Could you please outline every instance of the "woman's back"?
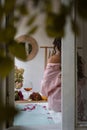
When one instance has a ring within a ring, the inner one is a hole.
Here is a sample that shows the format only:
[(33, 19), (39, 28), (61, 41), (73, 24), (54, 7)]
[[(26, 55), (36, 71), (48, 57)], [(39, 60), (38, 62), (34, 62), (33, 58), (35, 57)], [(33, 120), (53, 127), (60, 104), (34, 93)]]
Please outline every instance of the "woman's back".
[(61, 63), (61, 56), (59, 52), (58, 54), (56, 54), (52, 56), (48, 59), (48, 63)]

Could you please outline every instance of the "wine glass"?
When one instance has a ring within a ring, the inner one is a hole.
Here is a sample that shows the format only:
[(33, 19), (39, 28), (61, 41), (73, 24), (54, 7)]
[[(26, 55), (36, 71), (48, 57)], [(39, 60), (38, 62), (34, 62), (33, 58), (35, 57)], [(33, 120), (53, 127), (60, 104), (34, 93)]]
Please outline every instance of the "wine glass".
[(32, 81), (30, 81), (27, 88), (26, 86), (24, 89), (26, 93), (28, 98), (29, 98), (29, 97), (32, 92), (33, 86)]

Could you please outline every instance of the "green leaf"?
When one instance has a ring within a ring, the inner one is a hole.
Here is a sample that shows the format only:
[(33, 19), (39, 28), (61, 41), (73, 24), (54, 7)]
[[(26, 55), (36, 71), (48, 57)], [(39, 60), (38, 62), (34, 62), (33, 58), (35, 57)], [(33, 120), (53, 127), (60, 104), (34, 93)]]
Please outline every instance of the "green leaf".
[(13, 26), (7, 26), (6, 28), (0, 29), (0, 42), (4, 42), (2, 43), (6, 44), (13, 40), (16, 33), (16, 28)]
[(18, 22), (20, 20), (20, 16), (15, 16), (13, 19), (14, 22)]
[(15, 115), (16, 116), (18, 114), (20, 114), (19, 110), (12, 106), (6, 106), (2, 104), (0, 106), (0, 123), (6, 121), (8, 121), (9, 119), (9, 121), (13, 119)]
[(3, 16), (3, 11), (4, 13), (2, 6), (0, 4), (0, 22)]
[(49, 13), (46, 18), (46, 27), (48, 27), (56, 29), (60, 31), (62, 29), (63, 29), (66, 23), (65, 15), (63, 14), (61, 14)]
[(72, 20), (71, 21), (71, 26), (73, 33), (77, 35), (78, 36), (80, 31), (78, 25), (76, 21)]
[(29, 24), (29, 26), (33, 24), (37, 16), (36, 13), (34, 16), (33, 14), (27, 23), (28, 26)]
[(87, 20), (87, 0), (77, 0), (77, 4), (76, 7), (77, 5), (77, 10), (78, 14), (82, 19)]
[(44, 7), (43, 11), (44, 10), (47, 12), (51, 12), (52, 10), (52, 1), (48, 0), (42, 1), (44, 2), (44, 6), (43, 9)]
[(72, 10), (72, 7), (71, 2), (73, 5), (72, 0), (69, 5), (66, 5), (62, 3), (61, 6), (60, 11), (60, 15), (65, 16), (69, 15), (70, 14)]
[(36, 7), (39, 5), (40, 0), (32, 0), (33, 2), (33, 6)]
[(34, 34), (37, 30), (38, 26), (33, 26), (35, 27), (32, 27), (30, 31), (28, 33), (29, 35)]
[(64, 29), (63, 31), (62, 28), (59, 32), (59, 30), (48, 27), (46, 28), (46, 32), (49, 37), (54, 37), (52, 38), (57, 37), (64, 37), (65, 35)]
[(0, 76), (3, 78), (9, 74), (12, 69), (14, 65), (14, 64), (13, 60), (9, 57), (1, 57), (0, 55)]
[(23, 2), (21, 5), (17, 6), (18, 11), (19, 11), (22, 16), (24, 15), (28, 15), (29, 13), (27, 9), (25, 4)]
[(51, 13), (47, 15), (46, 22), (46, 31), (48, 35), (48, 36), (53, 37), (61, 36), (62, 38), (65, 34), (64, 29), (64, 27), (66, 23), (65, 15), (64, 15), (60, 13), (60, 14)]
[(7, 41), (8, 42), (9, 42), (14, 39), (14, 37), (16, 33), (16, 28), (13, 26), (6, 26), (8, 27), (4, 30), (5, 34), (5, 38)]
[(3, 8), (6, 15), (7, 15), (12, 12), (13, 12), (15, 6), (16, 0), (5, 0)]
[(5, 56), (5, 52), (4, 48), (1, 47), (0, 50), (0, 57), (1, 57)]
[(4, 42), (5, 38), (5, 36), (4, 38), (5, 34), (4, 29), (0, 28), (0, 41), (1, 43)]
[(23, 43), (24, 44), (15, 42), (9, 45), (9, 50), (12, 55), (20, 60), (25, 61), (27, 60), (27, 56), (25, 46), (25, 44)]

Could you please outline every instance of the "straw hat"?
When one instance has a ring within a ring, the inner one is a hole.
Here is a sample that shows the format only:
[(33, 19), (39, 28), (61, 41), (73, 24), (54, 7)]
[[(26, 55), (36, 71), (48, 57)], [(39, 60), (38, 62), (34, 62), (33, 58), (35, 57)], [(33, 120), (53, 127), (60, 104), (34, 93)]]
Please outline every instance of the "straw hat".
[(33, 37), (26, 35), (22, 35), (17, 38), (16, 39), (18, 43), (23, 43), (24, 44), (25, 42), (25, 46), (27, 54), (27, 59), (28, 61), (33, 59), (36, 55), (38, 51), (38, 46), (37, 42)]

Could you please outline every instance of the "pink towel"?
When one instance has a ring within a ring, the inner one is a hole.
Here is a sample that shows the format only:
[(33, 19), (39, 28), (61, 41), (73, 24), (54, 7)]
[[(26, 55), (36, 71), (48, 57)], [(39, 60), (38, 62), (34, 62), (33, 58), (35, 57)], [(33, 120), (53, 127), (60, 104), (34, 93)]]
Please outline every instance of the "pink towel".
[(61, 68), (60, 63), (48, 63), (45, 71), (43, 77), (43, 79), (41, 83), (41, 91), (42, 95), (47, 96), (48, 98), (48, 106), (50, 110), (53, 110), (57, 112), (61, 112), (61, 73), (60, 66)]

